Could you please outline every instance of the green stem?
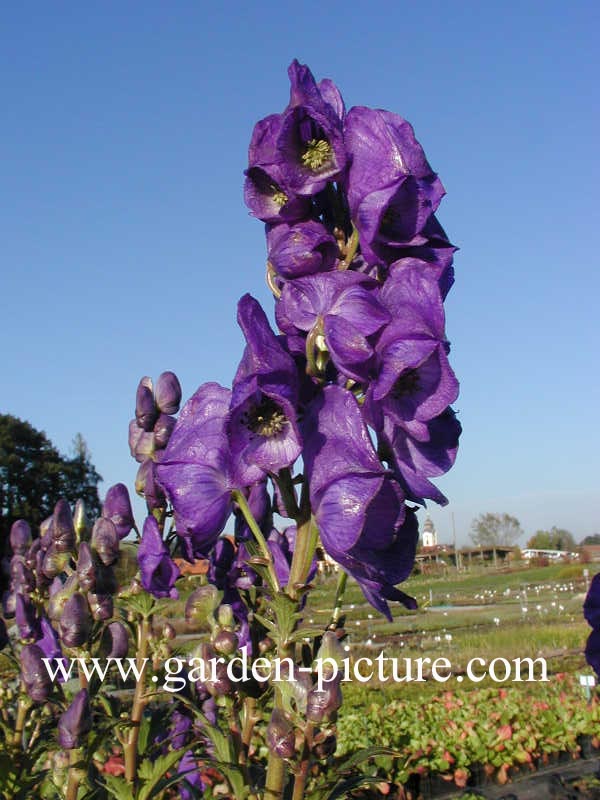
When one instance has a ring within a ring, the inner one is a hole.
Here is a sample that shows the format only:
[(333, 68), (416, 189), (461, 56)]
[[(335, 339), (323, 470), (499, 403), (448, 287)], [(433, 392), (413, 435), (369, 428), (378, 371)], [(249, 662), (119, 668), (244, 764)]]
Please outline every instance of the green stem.
[(359, 234), (357, 229), (353, 224), (352, 232), (347, 244), (346, 253), (343, 262), (341, 262), (340, 269), (346, 269), (351, 263), (357, 251), (359, 243)]
[(237, 503), (261, 551), (263, 557), (266, 562), (271, 589), (276, 593), (280, 592), (280, 585), (275, 570), (272, 556), (262, 532), (254, 517), (246, 499), (242, 492), (238, 490), (232, 490), (232, 499)]
[(331, 630), (336, 630), (342, 611), (342, 605), (347, 582), (347, 572), (342, 571), (338, 579), (334, 604), (331, 621), (328, 627)]
[(27, 711), (29, 707), (29, 700), (21, 698), (18, 700), (17, 715), (13, 740), (14, 747), (21, 747), (22, 743), (22, 738), (25, 722)]
[(310, 763), (310, 740), (312, 739), (313, 725), (309, 721), (306, 728), (300, 765), (299, 772), (295, 775), (292, 800), (302, 800), (305, 796), (305, 791)]
[(315, 551), (318, 539), (318, 530), (312, 521), (308, 485), (304, 480), (299, 513), (296, 519), (297, 531), (295, 545), (287, 588), (287, 592), (294, 601), (299, 599), (299, 590), (305, 585)]
[(68, 779), (65, 800), (77, 800), (77, 796), (79, 787), (80, 780), (79, 769), (75, 769), (75, 765), (78, 761), (80, 756), (78, 750), (74, 749), (69, 751), (69, 760)]
[(145, 669), (145, 663), (148, 647), (147, 642), (150, 629), (150, 620), (144, 616), (140, 624), (138, 639), (138, 649), (136, 658), (137, 674), (141, 673), (140, 680), (136, 683), (132, 707), (131, 718), (132, 727), (127, 742), (124, 747), (125, 775), (127, 781), (131, 783), (135, 780), (137, 772), (137, 749), (141, 722), (143, 711), (146, 701), (144, 697)]

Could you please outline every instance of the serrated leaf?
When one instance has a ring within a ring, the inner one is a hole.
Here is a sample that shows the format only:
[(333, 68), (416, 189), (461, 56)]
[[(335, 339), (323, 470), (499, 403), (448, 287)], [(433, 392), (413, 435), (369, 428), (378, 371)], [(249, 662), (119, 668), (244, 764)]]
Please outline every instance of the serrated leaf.
[(155, 796), (154, 791), (159, 782), (164, 778), (166, 773), (179, 761), (188, 748), (180, 748), (164, 755), (160, 756), (153, 762), (146, 760), (142, 761), (138, 770), (138, 776), (145, 781), (137, 795), (136, 800), (146, 800)]
[(117, 776), (105, 775), (104, 778), (106, 790), (110, 795), (118, 800), (134, 800), (133, 791), (131, 785), (123, 778)]

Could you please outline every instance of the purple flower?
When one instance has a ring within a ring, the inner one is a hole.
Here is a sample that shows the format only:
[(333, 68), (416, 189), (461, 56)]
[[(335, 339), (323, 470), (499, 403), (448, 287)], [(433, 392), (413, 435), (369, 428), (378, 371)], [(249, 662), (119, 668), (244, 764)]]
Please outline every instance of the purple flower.
[(173, 561), (159, 531), (158, 523), (154, 517), (148, 515), (144, 524), (143, 533), (138, 552), (138, 558), (141, 574), (141, 580), (143, 588), (157, 598), (166, 597), (176, 598), (179, 594), (175, 588), (175, 582), (180, 575), (180, 571)]
[(90, 545), (86, 542), (82, 542), (79, 547), (76, 569), (79, 584), (82, 590), (86, 591), (94, 589), (96, 581), (96, 569), (92, 552)]
[(92, 714), (89, 699), (88, 689), (81, 689), (74, 697), (71, 703), (65, 712), (61, 716), (58, 723), (58, 741), (60, 746), (64, 749), (75, 749), (81, 746), (85, 736), (92, 730)]
[(288, 70), (291, 85), (290, 102), (281, 119), (281, 126), (276, 143), (284, 185), (300, 195), (314, 195), (326, 186), (327, 182), (336, 180), (341, 177), (346, 165), (346, 151), (344, 145), (340, 107), (341, 98), (330, 82), (322, 85), (323, 93), (308, 68), (294, 60)]
[(365, 406), (368, 421), (378, 430), (382, 428), (384, 415), (399, 424), (413, 420), (425, 422), (442, 413), (458, 396), (458, 382), (448, 362), (443, 304), (437, 283), (432, 282), (414, 265), (407, 266), (390, 276), (380, 292), (380, 299), (394, 319), (383, 331), (376, 345), (378, 366), (376, 377), (369, 386)]
[(158, 479), (165, 490), (174, 509), (177, 531), (186, 547), (188, 557), (207, 554), (223, 529), (232, 509), (231, 491), (236, 485), (225, 425), (231, 395), (230, 391), (215, 383), (203, 384), (182, 409), (168, 446), (160, 463), (154, 468)]
[(585, 651), (585, 656), (587, 661), (600, 678), (600, 572), (592, 578), (583, 608), (584, 617), (593, 630), (588, 639)]
[(28, 597), (18, 592), (16, 596), (15, 618), (18, 629), (20, 638), (25, 641), (37, 639), (40, 635), (40, 622), (37, 616), (36, 607)]
[(321, 223), (310, 220), (292, 225), (282, 224), (271, 227), (267, 234), (268, 259), (279, 275), (286, 279), (292, 279), (320, 272), (331, 271), (335, 266), (336, 260), (341, 256), (336, 240)]
[(128, 490), (124, 484), (119, 483), (109, 488), (107, 492), (102, 509), (102, 517), (110, 520), (115, 526), (119, 539), (124, 539), (134, 526), (135, 523)]
[(36, 702), (45, 702), (50, 694), (52, 686), (50, 677), (42, 660), (44, 655), (40, 647), (34, 644), (28, 644), (22, 648), (20, 655), (21, 676), (24, 683), (27, 694)]
[(193, 796), (185, 786), (193, 787), (200, 793), (204, 788), (204, 784), (202, 780), (200, 770), (192, 750), (188, 750), (184, 754), (179, 762), (177, 769), (178, 773), (183, 777), (178, 789), (180, 800), (190, 800), (194, 797), (199, 796), (195, 792)]
[(266, 732), (266, 741), (269, 750), (277, 755), (281, 758), (292, 758), (295, 753), (295, 734), (292, 724), (281, 709), (275, 708), (272, 713)]
[(95, 521), (92, 531), (90, 543), (92, 548), (97, 554), (99, 559), (105, 566), (109, 566), (115, 563), (119, 557), (119, 538), (116, 527), (110, 519), (100, 517)]
[(111, 623), (104, 629), (103, 636), (103, 648), (108, 654), (108, 658), (126, 658), (129, 647), (129, 638), (127, 630), (121, 622), (116, 621)]
[(298, 387), (297, 370), (294, 360), (285, 350), (271, 329), (265, 314), (257, 301), (247, 293), (238, 303), (238, 321), (247, 341), (246, 349), (234, 380), (231, 401), (231, 408), (227, 424), (232, 456), (239, 469), (242, 485), (249, 485), (263, 478), (265, 472), (277, 474), (282, 468), (291, 466), (301, 453), (301, 443), (296, 418)]
[(381, 453), (389, 463), (403, 489), (408, 500), (424, 504), (424, 499), (429, 498), (442, 505), (447, 505), (447, 498), (427, 479), (445, 474), (454, 463), (458, 448), (458, 441), (462, 428), (453, 410), (449, 407), (442, 414), (426, 423), (410, 422), (396, 426), (388, 417), (384, 421), (384, 427), (379, 437), (379, 444)]
[(32, 541), (31, 530), (29, 524), (24, 520), (17, 520), (12, 525), (10, 531), (10, 544), (14, 554), (24, 555), (30, 546)]
[(179, 409), (182, 396), (182, 390), (177, 376), (172, 371), (166, 371), (161, 374), (157, 380), (155, 392), (155, 400), (157, 408), (162, 414), (169, 415), (175, 414)]
[(45, 657), (51, 660), (62, 658), (62, 651), (57, 634), (46, 616), (42, 616), (40, 622), (40, 630), (41, 636), (35, 643), (40, 649)]
[(368, 261), (376, 264), (386, 249), (409, 245), (423, 245), (426, 240), (423, 231), (445, 192), (437, 176), (431, 169), (409, 123), (400, 117), (389, 112), (354, 106), (347, 115), (344, 126), (344, 135), (350, 163), (347, 186), (351, 215), (360, 233), (361, 251)]
[(57, 552), (62, 553), (70, 552), (75, 548), (76, 538), (72, 515), (69, 505), (66, 500), (60, 499), (55, 506), (52, 521), (52, 530), (51, 534), (54, 546)]
[(252, 215), (268, 223), (291, 222), (306, 218), (310, 211), (310, 199), (299, 196), (288, 189), (284, 191), (283, 184), (285, 180), (280, 164), (281, 159), (277, 151), (277, 140), (281, 131), (282, 115), (275, 114), (260, 121), (254, 127), (249, 147), (248, 155), (249, 165), (244, 186), (244, 199)]
[(334, 363), (346, 376), (359, 381), (365, 379), (367, 368), (373, 355), (373, 348), (367, 339), (390, 321), (390, 315), (377, 298), (375, 291), (377, 283), (359, 273), (344, 271), (309, 276), (286, 283), (276, 310), (277, 324), (283, 332), (290, 335), (312, 332), (313, 336), (321, 336)]
[(391, 618), (386, 599), (397, 599), (414, 608), (414, 601), (393, 587), (408, 577), (414, 563), (418, 534), (415, 516), (405, 508), (401, 487), (379, 462), (354, 396), (343, 388), (333, 385), (325, 388), (321, 396), (314, 401), (307, 413), (304, 425), (305, 441), (304, 459), (311, 490), (311, 501), (324, 549), (357, 580), (370, 603)]
[(165, 508), (167, 503), (165, 492), (156, 479), (154, 462), (148, 458), (142, 462), (138, 470), (135, 481), (135, 485), (136, 493), (145, 498), (148, 510), (151, 511), (161, 508)]
[(86, 598), (81, 593), (75, 592), (67, 601), (64, 606), (59, 622), (60, 636), (62, 641), (65, 646), (70, 648), (79, 647), (86, 643), (92, 627), (92, 620)]

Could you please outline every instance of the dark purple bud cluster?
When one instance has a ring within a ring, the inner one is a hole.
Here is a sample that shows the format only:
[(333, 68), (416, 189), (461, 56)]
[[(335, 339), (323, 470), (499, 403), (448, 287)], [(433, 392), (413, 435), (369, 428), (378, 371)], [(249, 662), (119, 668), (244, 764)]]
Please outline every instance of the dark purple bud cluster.
[[(160, 375), (154, 387), (150, 377), (143, 377), (139, 382), (136, 395), (135, 417), (129, 424), (129, 443), (131, 454), (140, 464), (136, 481), (136, 492), (146, 498), (149, 510), (164, 507), (165, 503), (164, 493), (156, 480), (154, 464), (161, 460), (162, 454), (168, 443), (175, 425), (175, 416), (181, 403), (182, 391), (178, 380), (174, 373), (167, 371)], [(129, 511), (117, 497), (111, 499), (107, 515), (112, 519), (117, 515), (133, 526), (133, 518)], [(124, 522), (117, 522), (120, 537)]]

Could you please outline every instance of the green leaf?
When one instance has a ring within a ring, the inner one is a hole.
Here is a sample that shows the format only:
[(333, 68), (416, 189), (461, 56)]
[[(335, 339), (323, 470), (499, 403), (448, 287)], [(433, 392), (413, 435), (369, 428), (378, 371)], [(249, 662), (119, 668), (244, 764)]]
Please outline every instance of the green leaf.
[(106, 789), (110, 795), (118, 800), (134, 800), (133, 791), (131, 785), (124, 778), (116, 776), (107, 775), (104, 777)]
[(188, 748), (184, 747), (170, 752), (165, 755), (159, 757), (153, 762), (146, 760), (142, 761), (138, 769), (138, 776), (145, 781), (137, 794), (136, 800), (147, 800), (152, 797), (157, 796), (155, 790), (157, 786), (164, 778), (166, 774), (181, 758)]

